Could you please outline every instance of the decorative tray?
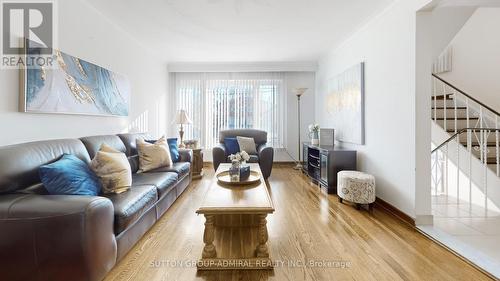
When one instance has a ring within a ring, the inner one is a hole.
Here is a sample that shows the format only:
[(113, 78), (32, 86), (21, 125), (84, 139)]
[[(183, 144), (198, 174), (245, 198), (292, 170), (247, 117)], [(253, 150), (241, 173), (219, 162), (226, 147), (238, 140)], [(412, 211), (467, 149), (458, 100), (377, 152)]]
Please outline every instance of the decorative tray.
[(250, 175), (246, 180), (235, 182), (230, 179), (229, 171), (223, 171), (216, 175), (218, 181), (221, 183), (229, 185), (247, 185), (256, 183), (260, 182), (260, 175), (258, 172), (254, 171), (250, 171)]

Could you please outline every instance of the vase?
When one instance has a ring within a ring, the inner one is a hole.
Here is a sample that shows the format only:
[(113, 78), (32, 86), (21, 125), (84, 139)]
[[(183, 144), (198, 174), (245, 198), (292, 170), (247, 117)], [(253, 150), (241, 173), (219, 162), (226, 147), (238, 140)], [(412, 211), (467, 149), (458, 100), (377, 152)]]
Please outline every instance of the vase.
[(311, 133), (311, 144), (314, 145), (319, 145), (319, 133), (318, 131), (314, 131), (312, 132)]
[(240, 181), (244, 181), (248, 179), (250, 175), (250, 166), (248, 165), (242, 165), (240, 168), (240, 174), (239, 179)]
[(240, 162), (236, 160), (233, 160), (232, 163), (231, 168), (230, 166), (229, 173), (231, 182), (239, 182), (240, 180)]

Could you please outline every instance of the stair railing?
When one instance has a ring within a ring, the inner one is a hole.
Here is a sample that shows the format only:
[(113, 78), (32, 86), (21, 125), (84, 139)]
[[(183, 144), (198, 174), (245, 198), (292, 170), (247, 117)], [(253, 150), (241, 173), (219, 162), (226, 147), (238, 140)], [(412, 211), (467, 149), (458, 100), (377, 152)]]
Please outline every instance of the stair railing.
[[(465, 121), (465, 128), (492, 128), (498, 131), (494, 131), (494, 146), (491, 141), (483, 148), (480, 144), (485, 142), (485, 135), (474, 130), (472, 136), (467, 136), (467, 141), (473, 137), (477, 141), (472, 144), (471, 152), (479, 153), (480, 160), (487, 163), (487, 154), (493, 146), (496, 151), (496, 166), (492, 168), (498, 177), (500, 177), (499, 149), (500, 133), (497, 129), (500, 129), (500, 113), (471, 96), (464, 91), (453, 85), (437, 75), (432, 73), (433, 78), (432, 115), (432, 120), (438, 124), (442, 121), (444, 130), (449, 133), (456, 133), (460, 130), (459, 125), (459, 121)], [(459, 117), (459, 111), (465, 110), (465, 117)], [(443, 109), (443, 116), (438, 118), (438, 110)], [(452, 118), (448, 116), (449, 110), (452, 110)], [(442, 99), (442, 106), (438, 106), (438, 102)], [(489, 135), (487, 140), (492, 139)]]
[[(439, 125), (448, 133), (452, 134), (447, 140), (433, 149), (431, 154), (432, 168), (432, 189), (433, 195), (445, 195), (447, 200), (449, 195), (456, 196), (457, 204), (461, 202), (460, 191), (466, 192), (468, 186), (468, 194), (469, 207), (472, 208), (473, 198), (473, 188), (482, 189), (484, 210), (487, 216), (488, 208), (488, 174), (494, 173), (500, 178), (500, 131), (499, 124), (500, 114), (496, 111), (433, 73), (432, 107), (432, 120)], [(454, 187), (456, 194), (449, 194)], [(462, 193), (463, 199), (468, 196)], [(473, 202), (478, 202), (476, 197)], [(442, 115), (438, 115), (441, 110)]]

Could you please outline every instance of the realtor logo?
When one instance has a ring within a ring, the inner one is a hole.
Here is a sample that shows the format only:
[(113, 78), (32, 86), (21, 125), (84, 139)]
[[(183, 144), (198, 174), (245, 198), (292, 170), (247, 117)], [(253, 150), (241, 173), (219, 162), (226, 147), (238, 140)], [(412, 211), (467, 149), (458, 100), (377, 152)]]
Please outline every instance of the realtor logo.
[(0, 68), (6, 69), (33, 68), (51, 68), (53, 65), (53, 49), (55, 42), (54, 24), (55, 16), (55, 3), (51, 0), (40, 1), (34, 0), (29, 2), (19, 1), (4, 1), (0, 0), (1, 14), (1, 47), (1, 63)]
[(22, 37), (39, 43), (39, 54), (51, 54), (53, 43), (53, 3), (48, 2), (24, 3), (2, 2), (2, 36), (3, 42), (2, 46), (4, 55), (16, 55), (21, 54), (25, 47), (25, 42)]

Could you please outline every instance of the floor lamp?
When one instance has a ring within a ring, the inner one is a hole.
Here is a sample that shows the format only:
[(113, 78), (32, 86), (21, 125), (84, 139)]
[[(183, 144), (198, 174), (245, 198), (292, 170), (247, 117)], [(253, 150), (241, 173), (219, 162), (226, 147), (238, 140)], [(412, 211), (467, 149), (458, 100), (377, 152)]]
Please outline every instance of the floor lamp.
[(301, 96), (309, 89), (307, 88), (296, 88), (295, 91), (296, 96), (297, 96), (298, 116), (298, 161), (295, 167), (293, 168), (296, 170), (300, 170), (302, 169), (302, 165), (300, 159), (301, 153), (301, 146), (300, 137), (301, 131), (300, 127), (301, 119), (300, 100)]

